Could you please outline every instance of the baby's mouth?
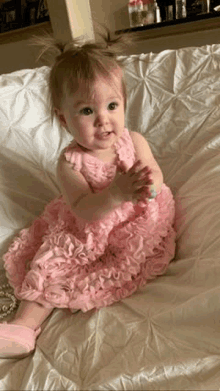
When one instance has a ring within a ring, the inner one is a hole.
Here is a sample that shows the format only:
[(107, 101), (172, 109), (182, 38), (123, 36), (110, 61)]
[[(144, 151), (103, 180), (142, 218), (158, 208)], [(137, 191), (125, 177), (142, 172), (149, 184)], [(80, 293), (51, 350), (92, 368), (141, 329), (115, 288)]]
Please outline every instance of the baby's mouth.
[(100, 139), (105, 139), (109, 137), (110, 137), (110, 136), (113, 132), (112, 131), (106, 132), (108, 131), (100, 133), (99, 133), (97, 137)]

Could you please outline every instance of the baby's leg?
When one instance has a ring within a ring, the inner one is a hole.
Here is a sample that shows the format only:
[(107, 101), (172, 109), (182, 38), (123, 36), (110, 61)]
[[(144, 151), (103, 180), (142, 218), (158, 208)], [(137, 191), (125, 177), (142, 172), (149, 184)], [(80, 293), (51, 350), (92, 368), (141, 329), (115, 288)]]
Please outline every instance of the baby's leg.
[(9, 323), (11, 323), (29, 327), (35, 330), (36, 329), (41, 326), (45, 319), (50, 315), (53, 310), (45, 307), (35, 302), (25, 301), (21, 301), (20, 305), (14, 319)]
[(5, 324), (0, 324), (0, 358), (18, 358), (23, 357), (31, 353), (35, 349), (36, 339), (41, 331), (40, 327), (44, 320), (49, 316), (53, 309), (46, 308), (39, 304), (35, 302), (26, 301), (22, 301), (20, 305), (13, 321), (9, 323)]

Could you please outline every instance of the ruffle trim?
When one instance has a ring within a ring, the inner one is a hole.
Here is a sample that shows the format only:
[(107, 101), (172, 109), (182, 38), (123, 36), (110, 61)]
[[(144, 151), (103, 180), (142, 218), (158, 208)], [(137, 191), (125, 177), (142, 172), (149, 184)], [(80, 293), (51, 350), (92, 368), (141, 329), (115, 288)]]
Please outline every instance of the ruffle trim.
[(79, 146), (77, 145), (73, 145), (73, 143), (72, 143), (65, 149), (64, 154), (64, 155), (66, 159), (72, 166), (72, 168), (78, 171), (81, 171), (82, 167), (82, 152)]
[[(109, 184), (108, 180), (112, 180), (115, 174), (116, 166), (109, 163), (103, 162), (97, 158), (83, 151), (80, 146), (72, 142), (64, 151), (64, 155), (67, 161), (71, 164), (73, 169), (79, 171), (83, 173), (90, 183), (97, 179), (99, 180), (97, 184), (100, 186), (100, 180), (103, 181), (104, 176), (106, 176), (107, 184)], [(124, 128), (123, 134), (115, 144), (115, 148), (118, 158), (118, 167), (122, 166), (124, 169), (128, 170), (133, 164), (135, 160), (136, 155), (132, 140), (129, 133), (128, 129)]]
[(123, 162), (123, 166), (122, 166), (125, 170), (126, 171), (132, 167), (136, 158), (136, 154), (133, 143), (128, 130), (129, 129), (125, 128), (123, 134), (115, 145), (116, 150), (119, 160), (119, 167)]
[(111, 216), (98, 222), (87, 223), (82, 231), (81, 222), (77, 221), (61, 198), (54, 201), (48, 205), (42, 217), (35, 221), (29, 230), (22, 230), (19, 237), (14, 242), (4, 257), (5, 267), (10, 284), (14, 287), (16, 297), (20, 300), (36, 301), (49, 308), (61, 308), (80, 309), (84, 311), (109, 305), (130, 295), (148, 281), (165, 272), (174, 255), (176, 234), (173, 228), (174, 214), (174, 202), (171, 192), (166, 186), (162, 184), (162, 192), (146, 206), (137, 205), (133, 207), (131, 203), (125, 203), (123, 207), (113, 211)]

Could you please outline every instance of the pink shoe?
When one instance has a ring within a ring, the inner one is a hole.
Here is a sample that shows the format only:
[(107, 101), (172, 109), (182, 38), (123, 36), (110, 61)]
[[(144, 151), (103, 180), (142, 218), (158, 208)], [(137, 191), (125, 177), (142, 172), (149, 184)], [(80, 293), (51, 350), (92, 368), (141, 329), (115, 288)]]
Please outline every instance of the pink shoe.
[(0, 324), (0, 358), (22, 358), (31, 353), (35, 348), (36, 337), (41, 333), (41, 327), (36, 330), (32, 330), (31, 328), (25, 326), (14, 324), (9, 324)]

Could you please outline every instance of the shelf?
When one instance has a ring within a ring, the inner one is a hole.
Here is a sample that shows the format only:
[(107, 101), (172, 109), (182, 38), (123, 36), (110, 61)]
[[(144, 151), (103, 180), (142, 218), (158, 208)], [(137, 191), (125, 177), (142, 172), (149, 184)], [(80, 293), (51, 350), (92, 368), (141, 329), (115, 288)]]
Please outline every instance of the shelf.
[(51, 22), (47, 21), (49, 22), (45, 22), (30, 26), (23, 28), (17, 29), (2, 33), (0, 33), (0, 44), (6, 44), (10, 43), (29, 39), (32, 35), (38, 35), (42, 34), (46, 31), (50, 33), (52, 33), (52, 31)]
[(121, 30), (115, 32), (117, 35), (125, 33), (135, 33), (136, 38), (141, 40), (144, 39), (149, 39), (169, 36), (202, 31), (216, 29), (220, 28), (220, 12), (210, 13), (211, 14), (198, 15), (193, 17), (164, 22), (149, 25)]

